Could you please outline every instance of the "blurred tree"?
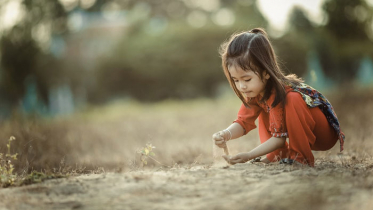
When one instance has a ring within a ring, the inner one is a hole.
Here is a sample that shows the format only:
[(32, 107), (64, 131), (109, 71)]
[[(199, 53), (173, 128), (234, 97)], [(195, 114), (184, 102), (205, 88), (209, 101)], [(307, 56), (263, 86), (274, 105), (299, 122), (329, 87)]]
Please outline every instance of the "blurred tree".
[(2, 67), (1, 88), (5, 90), (3, 93), (7, 93), (8, 97), (12, 102), (16, 102), (24, 95), (25, 91), (25, 86), (24, 82), (27, 76), (29, 76), (35, 70), (36, 62), (36, 58), (39, 50), (35, 42), (30, 38), (26, 39), (23, 37), (19, 37), (25, 34), (24, 28), (20, 26), (16, 26), (11, 29), (7, 36), (3, 36), (1, 40), (1, 61)]
[(306, 13), (301, 7), (295, 6), (290, 13), (289, 17), (288, 28), (287, 32), (281, 37), (277, 39), (273, 40), (273, 42), (276, 52), (279, 57), (279, 62), (282, 66), (285, 73), (294, 73), (301, 77), (306, 74), (307, 68), (307, 56), (308, 52), (314, 48), (314, 43), (313, 41), (316, 35), (315, 27), (308, 18)]
[(373, 36), (372, 19), (373, 9), (363, 0), (343, 0), (339, 1), (333, 0), (326, 0), (323, 6), (325, 21), (322, 25), (314, 25), (309, 19), (306, 12), (302, 8), (294, 7), (289, 17), (288, 29), (285, 35), (273, 41), (281, 62), (285, 64), (286, 68), (302, 77), (306, 74), (309, 52), (314, 52), (319, 59), (325, 75), (339, 82), (347, 81), (355, 77), (363, 57), (369, 57), (373, 58), (373, 48), (367, 46), (372, 46)]
[[(206, 1), (184, 0), (98, 0), (94, 1), (74, 0), (22, 0), (25, 17), (12, 28), (2, 34), (1, 43), (1, 68), (0, 90), (11, 98), (13, 103), (18, 103), (25, 93), (25, 81), (28, 77), (32, 77), (36, 83), (38, 92), (47, 102), (49, 90), (58, 83), (69, 83), (75, 94), (74, 86), (80, 86), (88, 85), (87, 89), (81, 88), (83, 92), (87, 91), (90, 102), (103, 102), (116, 97), (129, 96), (144, 100), (158, 100), (171, 97), (176, 98), (190, 98), (200, 96), (213, 96), (218, 85), (226, 80), (222, 72), (218, 50), (220, 44), (234, 32), (260, 26), (266, 28), (267, 22), (258, 9), (254, 0), (214, 0)], [(126, 17), (123, 24), (126, 28), (121, 44), (111, 53), (100, 57), (101, 65), (94, 65), (95, 71), (87, 71), (86, 64), (92, 53), (85, 51), (91, 43), (84, 40), (92, 38), (80, 32), (90, 25), (85, 18), (105, 18), (109, 21), (117, 11)], [(69, 48), (70, 56), (57, 58), (51, 50), (51, 41), (54, 45), (56, 40), (71, 45), (69, 41), (74, 40), (75, 46)], [(76, 25), (79, 20), (87, 24), (72, 33), (71, 25)], [(85, 14), (91, 11), (91, 16)], [(80, 59), (79, 55), (86, 59)]]
[(326, 0), (323, 7), (327, 20), (325, 25), (320, 27), (321, 33), (316, 42), (317, 51), (320, 56), (320, 60), (324, 70), (328, 76), (340, 81), (347, 81), (355, 77), (362, 59), (365, 56), (373, 58), (373, 48), (367, 46), (372, 46), (373, 38), (373, 30), (372, 26), (373, 22), (373, 9), (363, 0)]
[(0, 82), (1, 91), (13, 104), (18, 103), (25, 93), (26, 86), (25, 81), (27, 77), (33, 77), (36, 83), (38, 92), (43, 100), (47, 103), (48, 95), (48, 85), (52, 83), (50, 80), (58, 77), (48, 77), (49, 74), (58, 75), (58, 72), (51, 73), (50, 65), (53, 60), (48, 54), (48, 47), (50, 38), (53, 33), (58, 34), (65, 33), (67, 28), (66, 25), (66, 19), (67, 15), (59, 1), (43, 0), (36, 1), (32, 0), (22, 0), (24, 18), (11, 28), (2, 33), (0, 49), (1, 57), (1, 72), (2, 76)]
[(367, 30), (371, 30), (372, 16), (372, 8), (367, 4), (365, 0), (326, 0), (323, 6), (323, 10), (324, 10), (327, 16), (327, 22), (325, 28), (335, 37), (340, 40), (367, 41), (369, 40), (367, 33)]
[(307, 16), (307, 15), (303, 8), (302, 8), (298, 6), (294, 6), (291, 12), (290, 11), (289, 22), (289, 30), (290, 32), (294, 31), (301, 34), (306, 36), (311, 34), (314, 33), (314, 28), (315, 28)]
[[(217, 88), (222, 82), (226, 82), (221, 66), (218, 50), (220, 44), (234, 32), (250, 29), (254, 27), (267, 27), (267, 22), (261, 14), (253, 0), (222, 1), (218, 0), (209, 2), (214, 4), (204, 5), (202, 1), (175, 1), (165, 0), (156, 2), (152, 1), (136, 1), (128, 15), (130, 17), (136, 17), (135, 20), (129, 20), (131, 24), (118, 47), (97, 69), (97, 88), (92, 90), (90, 100), (98, 102), (121, 96), (130, 96), (141, 100), (152, 101), (170, 98), (190, 98), (204, 96), (215, 96)], [(138, 16), (140, 8), (146, 8), (152, 10), (140, 19)], [(178, 16), (174, 13), (178, 11), (183, 11)]]

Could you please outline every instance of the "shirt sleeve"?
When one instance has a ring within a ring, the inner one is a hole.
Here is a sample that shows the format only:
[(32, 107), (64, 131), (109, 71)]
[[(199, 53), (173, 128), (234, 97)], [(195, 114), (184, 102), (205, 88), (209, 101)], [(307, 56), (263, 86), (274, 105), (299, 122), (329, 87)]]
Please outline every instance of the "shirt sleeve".
[(245, 135), (250, 131), (256, 128), (255, 121), (258, 117), (261, 111), (261, 109), (257, 104), (255, 101), (256, 99), (253, 98), (251, 102), (250, 100), (249, 106), (251, 107), (245, 107), (245, 105), (243, 103), (241, 106), (238, 113), (237, 118), (234, 122), (240, 124), (244, 129), (244, 135)]
[(276, 107), (270, 108), (269, 113), (269, 130), (273, 138), (274, 137), (287, 137), (288, 135), (285, 122), (285, 116), (283, 104), (280, 102)]

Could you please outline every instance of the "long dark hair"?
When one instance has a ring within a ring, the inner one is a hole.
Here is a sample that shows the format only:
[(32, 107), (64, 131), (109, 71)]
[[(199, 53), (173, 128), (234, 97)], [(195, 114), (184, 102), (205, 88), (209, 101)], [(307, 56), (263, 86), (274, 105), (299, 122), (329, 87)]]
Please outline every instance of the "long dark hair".
[(229, 66), (235, 66), (239, 67), (245, 71), (253, 71), (263, 80), (263, 71), (270, 75), (266, 85), (264, 94), (261, 101), (266, 101), (270, 96), (273, 88), (275, 91), (275, 98), (271, 106), (274, 107), (281, 102), (285, 103), (286, 94), (285, 85), (288, 84), (298, 85), (303, 81), (294, 74), (287, 75), (285, 76), (278, 64), (276, 56), (272, 46), (264, 29), (259, 28), (255, 28), (249, 31), (233, 34), (228, 41), (222, 44), (220, 49), (220, 53), (222, 60), (222, 66), (225, 74), (232, 88), (238, 97), (239, 97), (246, 107), (249, 107), (249, 103), (237, 88), (228, 70)]

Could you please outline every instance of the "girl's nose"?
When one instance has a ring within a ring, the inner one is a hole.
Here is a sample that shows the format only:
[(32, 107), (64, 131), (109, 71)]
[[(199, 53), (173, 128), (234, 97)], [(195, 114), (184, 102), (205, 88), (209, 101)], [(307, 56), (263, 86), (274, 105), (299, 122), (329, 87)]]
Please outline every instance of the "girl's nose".
[(240, 88), (242, 89), (246, 89), (247, 87), (244, 83), (240, 83)]

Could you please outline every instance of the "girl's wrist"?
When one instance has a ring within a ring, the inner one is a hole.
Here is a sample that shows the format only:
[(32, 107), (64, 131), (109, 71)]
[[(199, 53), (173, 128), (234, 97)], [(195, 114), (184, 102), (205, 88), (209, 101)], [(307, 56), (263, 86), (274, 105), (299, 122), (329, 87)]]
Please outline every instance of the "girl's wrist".
[(232, 138), (232, 134), (230, 130), (229, 129), (225, 129), (224, 131), (223, 129), (224, 136), (224, 140), (227, 141), (231, 140)]
[(257, 158), (255, 157), (250, 153), (252, 152), (248, 152), (246, 153), (247, 161), (253, 160), (251, 159)]

